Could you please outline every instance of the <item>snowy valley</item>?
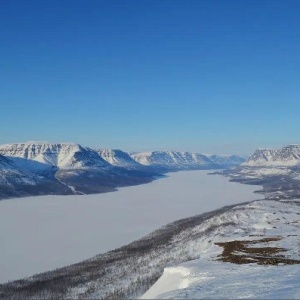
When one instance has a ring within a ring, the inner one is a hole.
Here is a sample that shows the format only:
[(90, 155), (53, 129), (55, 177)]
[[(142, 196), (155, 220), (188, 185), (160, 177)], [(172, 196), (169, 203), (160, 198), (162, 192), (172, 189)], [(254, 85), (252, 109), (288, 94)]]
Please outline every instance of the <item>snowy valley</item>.
[(169, 151), (138, 153), (131, 155), (121, 150), (111, 149), (93, 149), (76, 144), (69, 143), (28, 142), (24, 143), (0, 145), (0, 199), (38, 195), (56, 195), (89, 194), (113, 191), (122, 186), (128, 186), (151, 182), (156, 178), (166, 172), (184, 170), (211, 169), (219, 169), (237, 164), (245, 160), (240, 156), (207, 156), (198, 153), (178, 152)]
[[(251, 199), (245, 200), (239, 195), (232, 195), (233, 202), (222, 200), (229, 194), (224, 185), (217, 185), (209, 188), (220, 192), (213, 196), (217, 201), (218, 207), (208, 207), (204, 210), (197, 206), (197, 197), (190, 208), (196, 216), (185, 217), (162, 227), (126, 245), (98, 255), (84, 261), (20, 280), (10, 282), (0, 285), (0, 297), (7, 299), (34, 299), (41, 298), (45, 299), (60, 298), (109, 299), (124, 298), (163, 299), (251, 298), (274, 299), (299, 298), (300, 265), (300, 187), (300, 146), (290, 145), (277, 150), (258, 150), (245, 161), (235, 157), (227, 158), (236, 165), (220, 171), (211, 170), (207, 178), (222, 178), (242, 187), (252, 187), (256, 192)], [(201, 169), (205, 165), (207, 169), (221, 168), (221, 161), (224, 169), (224, 158), (189, 154), (185, 152), (155, 152), (122, 154), (119, 159), (115, 159), (116, 151), (96, 150), (108, 164), (107, 168), (124, 166), (124, 160), (129, 161), (127, 170), (155, 170), (160, 172), (191, 169), (196, 165)], [(179, 201), (188, 207), (189, 193), (180, 194), (180, 182), (179, 187), (170, 197), (166, 208), (170, 210), (176, 194)], [(199, 206), (210, 204), (209, 195), (204, 193), (199, 182)], [(8, 161), (4, 157), (2, 165), (7, 166)], [(151, 201), (158, 201), (155, 196)], [(184, 171), (173, 174), (184, 174)]]

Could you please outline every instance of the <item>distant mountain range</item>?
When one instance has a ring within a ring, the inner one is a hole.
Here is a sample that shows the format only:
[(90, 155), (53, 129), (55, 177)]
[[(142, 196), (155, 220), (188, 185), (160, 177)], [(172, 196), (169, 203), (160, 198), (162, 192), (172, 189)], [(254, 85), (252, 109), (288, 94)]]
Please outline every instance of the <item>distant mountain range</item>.
[(134, 160), (145, 166), (149, 166), (163, 169), (180, 170), (204, 169), (225, 168), (239, 164), (245, 161), (243, 157), (235, 155), (228, 156), (212, 155), (206, 155), (199, 153), (184, 152), (172, 151), (154, 151), (150, 152), (134, 153), (130, 155)]
[(243, 157), (235, 155), (229, 156), (206, 155), (197, 153), (170, 151), (158, 151), (138, 153), (129, 153), (116, 149), (93, 149), (76, 144), (67, 143), (28, 142), (22, 143), (0, 145), (0, 199), (36, 195), (60, 194), (64, 195), (71, 194), (79, 194), (98, 193), (112, 191), (119, 187), (150, 182), (163, 173), (171, 171), (206, 169), (223, 169), (239, 164), (245, 161)]

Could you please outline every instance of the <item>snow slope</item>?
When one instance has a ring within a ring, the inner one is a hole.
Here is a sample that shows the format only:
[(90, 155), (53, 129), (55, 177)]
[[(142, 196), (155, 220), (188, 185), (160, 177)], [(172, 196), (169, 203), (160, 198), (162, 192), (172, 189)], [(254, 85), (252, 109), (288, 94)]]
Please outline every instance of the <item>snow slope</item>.
[[(213, 218), (210, 222), (230, 224), (230, 220), (234, 225), (228, 225), (218, 229), (214, 236), (207, 236), (200, 245), (200, 258), (181, 264), (165, 268), (164, 273), (154, 285), (143, 295), (141, 299), (219, 299), (223, 298), (230, 299), (240, 298), (263, 299), (298, 299), (300, 295), (299, 281), (300, 277), (300, 253), (299, 249), (300, 223), (299, 219), (300, 211), (300, 202), (256, 201), (245, 206), (241, 205), (217, 218)], [(232, 241), (253, 242), (248, 245), (250, 251), (248, 255), (247, 249), (241, 251), (235, 250), (232, 257), (247, 257), (249, 263), (234, 263), (234, 259), (223, 261), (224, 254), (223, 249), (218, 243), (234, 242)], [(274, 263), (269, 257), (276, 257), (276, 255), (268, 254), (269, 249), (279, 249), (278, 261)], [(261, 264), (256, 262), (258, 256), (260, 260)]]
[[(10, 188), (14, 186), (16, 184), (22, 185), (23, 184), (28, 184), (32, 185), (35, 184), (34, 178), (33, 174), (28, 173), (30, 172), (25, 172), (21, 170), (16, 166), (14, 162), (6, 157), (5, 157), (0, 154), (0, 184), (2, 189), (6, 188)], [(0, 193), (1, 195), (1, 190)]]
[(295, 265), (287, 266), (270, 266), (248, 265), (235, 265), (228, 263), (222, 263), (201, 258), (201, 259), (185, 263), (175, 267), (166, 268), (163, 275), (147, 293), (143, 295), (142, 299), (235, 299), (239, 298), (262, 299), (300, 299), (300, 293), (299, 281), (300, 277), (300, 267)]

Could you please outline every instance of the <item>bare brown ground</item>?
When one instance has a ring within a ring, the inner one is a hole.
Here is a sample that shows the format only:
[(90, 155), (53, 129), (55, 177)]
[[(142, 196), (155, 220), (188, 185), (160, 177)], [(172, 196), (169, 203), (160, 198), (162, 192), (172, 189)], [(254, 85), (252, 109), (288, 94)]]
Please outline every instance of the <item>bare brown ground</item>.
[(290, 259), (285, 257), (282, 253), (288, 250), (287, 249), (276, 247), (246, 247), (250, 245), (262, 243), (268, 243), (281, 240), (283, 237), (270, 237), (257, 240), (237, 240), (221, 243), (214, 243), (217, 245), (224, 248), (222, 254), (218, 256), (218, 260), (225, 262), (229, 262), (237, 264), (245, 264), (256, 263), (260, 265), (274, 265), (283, 264), (285, 265), (300, 264), (300, 260)]

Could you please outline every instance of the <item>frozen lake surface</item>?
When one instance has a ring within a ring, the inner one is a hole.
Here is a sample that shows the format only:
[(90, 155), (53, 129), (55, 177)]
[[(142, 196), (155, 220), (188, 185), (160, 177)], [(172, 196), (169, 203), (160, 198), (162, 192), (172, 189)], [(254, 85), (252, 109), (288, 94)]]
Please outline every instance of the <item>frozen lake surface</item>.
[(138, 186), (122, 188), (116, 192), (101, 194), (73, 196), (42, 196), (12, 199), (0, 201), (0, 282), (18, 279), (27, 276), (77, 262), (126, 244), (170, 222), (181, 218), (188, 217), (216, 209), (226, 205), (240, 203), (261, 198), (262, 197), (252, 192), (260, 187), (229, 182), (227, 178), (216, 175), (207, 175), (208, 171), (184, 171), (175, 173), (169, 173), (168, 177), (157, 180), (151, 183)]

